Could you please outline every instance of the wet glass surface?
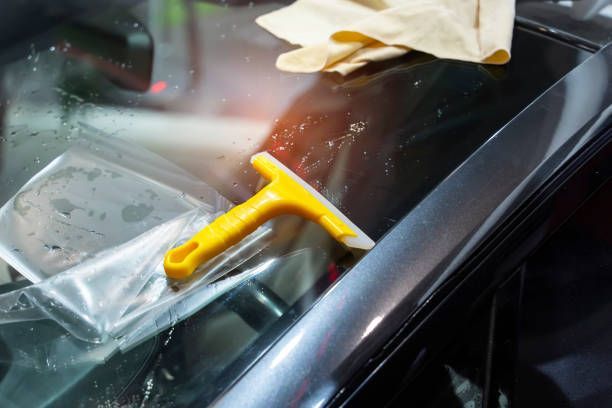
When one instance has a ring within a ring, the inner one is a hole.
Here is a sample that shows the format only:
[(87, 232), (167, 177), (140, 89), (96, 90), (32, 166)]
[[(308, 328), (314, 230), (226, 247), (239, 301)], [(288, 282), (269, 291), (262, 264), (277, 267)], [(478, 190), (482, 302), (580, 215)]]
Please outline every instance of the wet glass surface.
[[(290, 47), (256, 26), (253, 18), (280, 6), (276, 3), (163, 1), (159, 0), (96, 8), (87, 15), (55, 22), (32, 38), (30, 31), (19, 45), (7, 47), (0, 57), (0, 203), (5, 203), (26, 181), (75, 142), (86, 126), (146, 147), (198, 176), (234, 202), (242, 201), (256, 190), (260, 179), (247, 162), (251, 154), (267, 149), (330, 200), (377, 241), (465, 159), (543, 91), (589, 55), (585, 52), (521, 30), (515, 32), (512, 61), (502, 68), (435, 59), (420, 53), (367, 67), (345, 78), (335, 75), (303, 75), (278, 72), (273, 66), (276, 56)], [(104, 354), (105, 350), (59, 350), (67, 334), (51, 320), (0, 325), (1, 350), (0, 402), (21, 405), (87, 406), (108, 404), (182, 406), (211, 401), (236, 379), (360, 257), (332, 241), (319, 227), (290, 216), (275, 222), (276, 238), (270, 247), (240, 268), (268, 265), (264, 273), (237, 288), (184, 321), (127, 351)], [(3, 292), (20, 285), (15, 271), (5, 268)], [(35, 380), (38, 392), (27, 392)]]

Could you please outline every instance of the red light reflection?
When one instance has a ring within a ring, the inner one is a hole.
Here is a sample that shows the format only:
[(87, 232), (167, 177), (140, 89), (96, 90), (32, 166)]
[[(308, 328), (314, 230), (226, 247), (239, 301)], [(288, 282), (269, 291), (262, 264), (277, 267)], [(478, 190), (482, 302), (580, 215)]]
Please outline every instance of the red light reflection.
[(155, 93), (159, 93), (166, 89), (167, 88), (167, 84), (165, 81), (161, 80), (152, 84), (150, 88), (150, 92)]

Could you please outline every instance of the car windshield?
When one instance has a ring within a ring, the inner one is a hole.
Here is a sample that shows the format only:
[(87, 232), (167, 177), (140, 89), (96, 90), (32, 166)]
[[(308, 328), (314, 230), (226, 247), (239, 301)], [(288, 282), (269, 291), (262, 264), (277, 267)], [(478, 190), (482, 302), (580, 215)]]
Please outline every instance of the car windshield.
[[(276, 56), (292, 47), (255, 25), (254, 18), (284, 5), (280, 2), (151, 0), (139, 1), (94, 2), (76, 11), (68, 0), (41, 7), (40, 2), (8, 1), (13, 14), (1, 13), (3, 35), (0, 44), (0, 201), (4, 204), (32, 177), (72, 145), (86, 128), (145, 147), (203, 180), (236, 204), (245, 200), (260, 186), (258, 174), (249, 166), (250, 155), (267, 150), (317, 190), (377, 242), (446, 177), (535, 98), (590, 54), (522, 28), (515, 29), (511, 63), (505, 66), (492, 66), (437, 59), (415, 51), (395, 60), (370, 65), (344, 78), (336, 74), (292, 74), (275, 69)], [(337, 244), (319, 226), (290, 215), (275, 222), (275, 237), (267, 248), (238, 268), (243, 271), (274, 259), (273, 266), (198, 310), (127, 349), (105, 354), (103, 348), (61, 349), (71, 334), (51, 319), (0, 324), (0, 400), (3, 406), (140, 406), (144, 405), (181, 406), (210, 403), (242, 375), (263, 353), (364, 255)], [(16, 270), (5, 264), (0, 270), (2, 293), (29, 285)]]

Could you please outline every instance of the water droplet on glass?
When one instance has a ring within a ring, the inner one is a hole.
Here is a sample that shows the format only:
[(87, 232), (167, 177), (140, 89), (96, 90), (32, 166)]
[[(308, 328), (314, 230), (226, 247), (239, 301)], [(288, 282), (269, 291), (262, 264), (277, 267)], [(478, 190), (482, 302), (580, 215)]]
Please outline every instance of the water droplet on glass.
[(366, 126), (365, 122), (361, 121), (353, 123), (352, 123), (349, 128), (350, 128), (350, 131), (355, 133), (359, 133), (365, 130)]

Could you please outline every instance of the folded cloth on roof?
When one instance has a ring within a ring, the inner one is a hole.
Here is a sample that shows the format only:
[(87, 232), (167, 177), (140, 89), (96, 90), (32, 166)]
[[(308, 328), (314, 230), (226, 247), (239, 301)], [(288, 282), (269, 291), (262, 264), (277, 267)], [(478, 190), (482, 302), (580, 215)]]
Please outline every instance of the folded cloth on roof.
[(492, 64), (504, 64), (509, 61), (515, 8), (515, 0), (298, 0), (291, 5), (259, 17), (256, 21), (259, 25), (281, 39), (302, 47), (280, 55), (276, 63), (278, 69), (291, 72), (303, 72), (332, 71), (345, 75), (373, 61), (379, 61), (400, 56), (411, 50), (416, 50), (431, 54), (436, 57)]

